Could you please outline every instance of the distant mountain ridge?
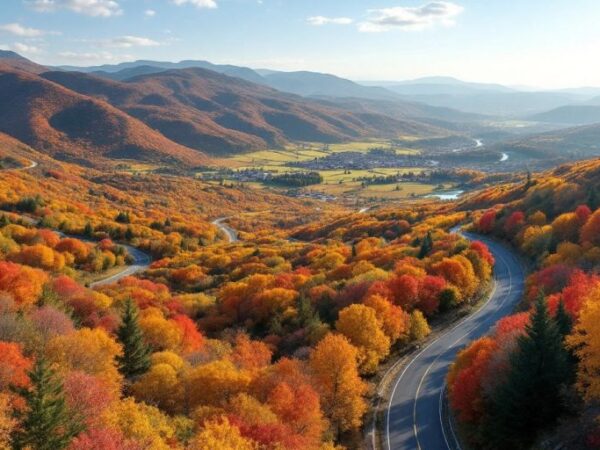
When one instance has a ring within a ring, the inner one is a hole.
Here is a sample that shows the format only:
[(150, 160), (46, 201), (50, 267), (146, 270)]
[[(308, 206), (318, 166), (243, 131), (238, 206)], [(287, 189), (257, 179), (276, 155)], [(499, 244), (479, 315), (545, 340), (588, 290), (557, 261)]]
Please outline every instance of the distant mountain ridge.
[[(292, 141), (307, 141), (331, 143), (372, 138), (394, 138), (400, 135), (442, 135), (450, 133), (439, 125), (432, 125), (406, 114), (396, 114), (370, 110), (356, 110), (334, 102), (328, 103), (279, 91), (267, 86), (202, 68), (153, 70), (147, 66), (127, 67), (120, 71), (129, 71), (129, 77), (121, 81), (86, 73), (67, 71), (48, 71), (44, 66), (34, 66), (35, 71), (23, 70), (14, 66), (29, 63), (26, 59), (12, 55), (0, 60), (0, 96), (3, 100), (0, 110), (0, 130), (59, 159), (83, 162), (101, 159), (135, 159), (145, 161), (179, 162), (186, 164), (203, 164), (209, 161), (207, 154), (221, 156), (265, 148), (283, 147)], [(238, 70), (220, 66), (220, 70)]]

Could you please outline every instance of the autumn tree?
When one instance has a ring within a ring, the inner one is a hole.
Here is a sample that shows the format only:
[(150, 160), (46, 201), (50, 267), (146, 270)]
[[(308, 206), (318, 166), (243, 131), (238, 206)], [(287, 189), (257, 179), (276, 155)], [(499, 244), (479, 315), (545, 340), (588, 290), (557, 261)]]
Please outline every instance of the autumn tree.
[(431, 331), (426, 319), (421, 311), (415, 309), (410, 316), (410, 327), (409, 336), (410, 340), (414, 341), (418, 341), (423, 339), (429, 335)]
[(357, 359), (357, 351), (343, 335), (329, 334), (317, 344), (310, 356), (309, 365), (314, 375), (317, 389), (321, 396), (323, 410), (330, 421), (336, 435), (346, 431), (359, 428), (362, 423), (362, 419), (367, 407), (366, 403), (363, 397), (368, 389), (358, 374)]
[(198, 434), (194, 438), (190, 445), (190, 450), (212, 450), (217, 449), (256, 450), (256, 445), (253, 441), (242, 436), (239, 429), (230, 423), (228, 419), (224, 418), (206, 422)]
[(360, 371), (366, 373), (371, 373), (375, 371), (380, 361), (389, 354), (390, 346), (390, 340), (383, 331), (380, 323), (377, 318), (375, 309), (359, 304), (355, 304), (347, 307), (340, 311), (338, 320), (336, 323), (336, 329), (341, 333), (348, 338), (351, 343), (358, 348)]
[(530, 324), (526, 326), (526, 333), (518, 338), (516, 351), (511, 355), (509, 372), (506, 380), (498, 386), (491, 398), (490, 415), (485, 427), (485, 433), (496, 448), (528, 448), (535, 437), (536, 432), (554, 422), (561, 410), (560, 389), (568, 380), (567, 360), (568, 356), (561, 335), (555, 322), (548, 314), (545, 299), (540, 295), (536, 303)]
[(573, 349), (579, 360), (577, 376), (577, 387), (587, 401), (594, 401), (600, 399), (600, 377), (597, 376), (600, 370), (600, 288), (597, 286), (589, 292), (580, 313), (578, 322), (573, 331), (572, 335), (567, 337), (567, 341), (570, 348)]
[(118, 370), (116, 360), (122, 353), (121, 346), (101, 328), (83, 328), (67, 335), (54, 337), (47, 343), (46, 354), (50, 362), (55, 363), (60, 372), (64, 374), (74, 370), (78, 370), (97, 377), (102, 380), (110, 387), (112, 392), (117, 392), (121, 390), (122, 377)]
[(119, 369), (124, 376), (129, 378), (143, 374), (150, 368), (150, 348), (145, 344), (144, 339), (139, 323), (139, 315), (137, 307), (131, 299), (127, 299), (124, 305), (121, 323), (117, 331), (117, 337), (123, 348), (123, 355), (118, 357)]
[(378, 294), (371, 294), (364, 302), (365, 305), (375, 310), (375, 314), (381, 325), (383, 331), (389, 338), (392, 344), (395, 342), (408, 332), (410, 318), (409, 315), (398, 306), (394, 305), (384, 297)]
[(581, 229), (580, 234), (582, 242), (588, 242), (599, 247), (600, 243), (600, 208), (591, 215)]
[(29, 374), (32, 386), (28, 389), (18, 389), (19, 394), (25, 399), (26, 409), (20, 413), (21, 425), (13, 437), (13, 445), (17, 449), (33, 448), (39, 450), (54, 450), (67, 448), (73, 438), (83, 431), (84, 427), (81, 421), (70, 412), (66, 405), (62, 384), (43, 358), (38, 358), (32, 370)]

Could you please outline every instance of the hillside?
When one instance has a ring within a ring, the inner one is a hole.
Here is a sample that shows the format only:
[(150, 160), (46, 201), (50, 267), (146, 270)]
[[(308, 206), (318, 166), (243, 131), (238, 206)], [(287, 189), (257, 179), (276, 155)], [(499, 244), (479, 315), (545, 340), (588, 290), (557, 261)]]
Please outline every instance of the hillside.
[(48, 69), (47, 67), (40, 65), (12, 51), (0, 50), (0, 65), (4, 65), (20, 70), (37, 74), (47, 71)]
[(328, 74), (304, 71), (297, 72), (274, 72), (262, 75), (265, 81), (269, 86), (282, 91), (288, 92), (307, 97), (316, 97), (323, 96), (345, 98), (358, 98), (384, 100), (398, 99), (398, 96), (386, 89), (379, 87), (362, 86), (352, 81)]
[(402, 134), (421, 134), (440, 133), (435, 128), (406, 119), (397, 119), (370, 112), (353, 113), (332, 105), (325, 105), (296, 96), (282, 93), (270, 88), (207, 70), (195, 68), (165, 71), (131, 78), (121, 82), (99, 78), (93, 75), (74, 72), (48, 72), (44, 77), (82, 94), (105, 100), (114, 106), (137, 118), (175, 142), (216, 155), (230, 154), (259, 148), (283, 146), (291, 140), (329, 142), (361, 139), (369, 136), (392, 137)]
[(600, 155), (600, 124), (590, 125), (556, 130), (498, 144), (494, 148), (499, 151), (512, 152), (517, 155), (525, 158), (544, 159), (558, 158), (563, 159), (580, 159)]
[(577, 125), (587, 125), (596, 123), (600, 123), (600, 106), (594, 105), (567, 105), (548, 111), (531, 116), (527, 119), (535, 121), (558, 124)]
[(156, 131), (103, 101), (76, 93), (50, 81), (30, 73), (23, 72), (4, 65), (0, 65), (0, 95), (3, 100), (0, 106), (0, 131), (10, 135), (38, 150), (46, 153), (58, 159), (77, 161), (84, 163), (95, 162), (102, 158), (117, 159), (125, 158), (159, 162), (182, 162), (186, 164), (201, 164), (207, 162), (205, 155), (170, 141)]

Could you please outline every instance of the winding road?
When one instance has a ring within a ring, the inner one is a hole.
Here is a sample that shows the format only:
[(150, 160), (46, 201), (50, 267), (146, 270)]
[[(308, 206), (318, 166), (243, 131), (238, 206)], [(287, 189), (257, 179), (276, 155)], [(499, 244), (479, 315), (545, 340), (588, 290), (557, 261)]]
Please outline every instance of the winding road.
[(442, 409), (445, 390), (445, 380), (449, 366), (454, 360), (458, 352), (471, 341), (488, 333), (497, 320), (511, 313), (523, 295), (525, 274), (521, 263), (516, 254), (507, 247), (487, 238), (467, 233), (462, 234), (470, 240), (477, 239), (488, 245), (496, 260), (494, 279), (495, 283), (493, 290), (485, 304), (474, 314), (464, 319), (424, 348), (415, 356), (408, 363), (395, 381), (385, 418), (384, 448), (390, 450), (453, 450), (461, 448), (451, 427), (445, 427)]
[(223, 223), (230, 218), (226, 217), (223, 217), (217, 219), (212, 222), (212, 224), (218, 227), (227, 237), (230, 243), (237, 242), (239, 241), (237, 232), (232, 228), (228, 225)]
[[(96, 287), (117, 282), (124, 277), (132, 275), (138, 272), (143, 271), (149, 268), (151, 261), (150, 255), (132, 246), (124, 244), (117, 244), (120, 246), (125, 248), (130, 256), (134, 259), (133, 263), (123, 268), (117, 272), (105, 278), (103, 278), (89, 284), (90, 288)], [(31, 160), (29, 165), (23, 167), (7, 169), (2, 169), (2, 171), (23, 171), (33, 169), (38, 166), (38, 162)], [(74, 236), (68, 235), (60, 231), (54, 230), (57, 233), (62, 237), (72, 237), (84, 241), (95, 243), (95, 240), (83, 238), (80, 236)], [(21, 215), (22, 219), (31, 224), (35, 224), (36, 220), (28, 216)]]

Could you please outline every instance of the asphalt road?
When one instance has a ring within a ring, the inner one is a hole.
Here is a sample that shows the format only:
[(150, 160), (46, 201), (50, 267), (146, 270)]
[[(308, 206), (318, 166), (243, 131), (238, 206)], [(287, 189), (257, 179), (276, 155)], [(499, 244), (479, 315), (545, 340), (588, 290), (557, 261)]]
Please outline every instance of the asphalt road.
[(228, 217), (224, 217), (215, 220), (211, 223), (218, 227), (228, 238), (229, 242), (233, 243), (239, 241), (238, 236), (236, 231), (228, 225), (223, 222), (228, 219)]
[(125, 277), (147, 269), (151, 263), (151, 259), (149, 255), (134, 247), (123, 244), (117, 244), (120, 246), (125, 247), (129, 254), (134, 258), (134, 262), (130, 265), (125, 267), (117, 273), (109, 277), (94, 282), (89, 285), (91, 288), (114, 283)]
[(498, 319), (510, 314), (522, 296), (524, 287), (524, 270), (516, 254), (507, 247), (481, 236), (464, 233), (465, 237), (482, 241), (488, 245), (496, 260), (495, 271), (495, 286), (488, 300), (477, 312), (460, 322), (421, 350), (405, 367), (396, 380), (387, 410), (385, 427), (384, 448), (391, 450), (404, 449), (432, 450), (461, 449), (452, 434), (443, 428), (442, 402), (448, 368), (460, 350), (471, 341), (488, 333)]

